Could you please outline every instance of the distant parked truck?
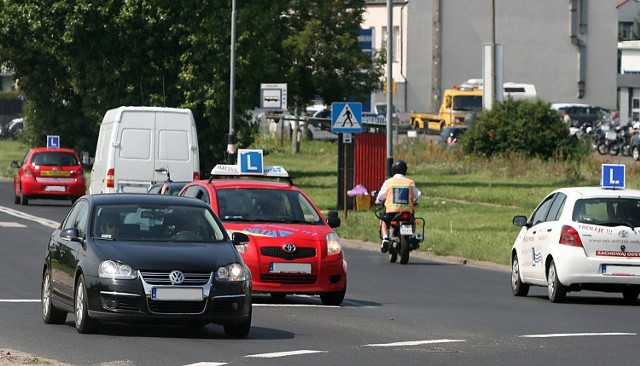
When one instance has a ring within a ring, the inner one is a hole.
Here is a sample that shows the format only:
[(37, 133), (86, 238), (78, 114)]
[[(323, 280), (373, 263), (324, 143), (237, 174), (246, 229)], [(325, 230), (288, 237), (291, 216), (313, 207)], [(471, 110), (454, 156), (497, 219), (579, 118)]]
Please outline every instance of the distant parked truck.
[(192, 181), (200, 178), (198, 141), (195, 121), (189, 109), (154, 107), (119, 107), (106, 112), (101, 125), (91, 175), (89, 193), (111, 193), (134, 192), (146, 193), (153, 184), (170, 179), (176, 181)]
[[(436, 131), (440, 131), (446, 127), (465, 125), (465, 120), (482, 110), (483, 104), (482, 100), (483, 96), (483, 90), (481, 80), (477, 79), (471, 79), (464, 83), (445, 90), (438, 113), (410, 113), (410, 122), (412, 127), (416, 129), (427, 129)], [(509, 82), (503, 85), (504, 99), (536, 99), (537, 95), (535, 85)]]

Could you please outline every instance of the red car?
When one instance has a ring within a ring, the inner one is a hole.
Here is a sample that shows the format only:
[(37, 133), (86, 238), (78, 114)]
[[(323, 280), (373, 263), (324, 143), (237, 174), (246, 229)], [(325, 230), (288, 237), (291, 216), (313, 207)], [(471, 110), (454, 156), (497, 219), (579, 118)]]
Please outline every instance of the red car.
[[(288, 183), (255, 179), (220, 177), (214, 174), (219, 166), (227, 174), (238, 175), (236, 167), (231, 165), (220, 165), (213, 169), (211, 179), (190, 182), (181, 190), (180, 195), (199, 199), (208, 203), (220, 218), (227, 232), (240, 232), (248, 234), (250, 240), (248, 244), (237, 247), (253, 276), (253, 293), (268, 293), (275, 298), (283, 298), (288, 294), (319, 294), (323, 305), (341, 305), (345, 295), (347, 282), (347, 267), (339, 237), (332, 229), (341, 225), (336, 211), (329, 211), (327, 220), (305, 193), (291, 183), (290, 178)], [(285, 170), (277, 167), (281, 173)]]
[(85, 172), (76, 153), (73, 149), (61, 148), (46, 148), (42, 147), (29, 149), (20, 166), (16, 160), (10, 165), (18, 170), (14, 178), (15, 204), (28, 205), (29, 199), (69, 199), (72, 203), (85, 194), (86, 190)]

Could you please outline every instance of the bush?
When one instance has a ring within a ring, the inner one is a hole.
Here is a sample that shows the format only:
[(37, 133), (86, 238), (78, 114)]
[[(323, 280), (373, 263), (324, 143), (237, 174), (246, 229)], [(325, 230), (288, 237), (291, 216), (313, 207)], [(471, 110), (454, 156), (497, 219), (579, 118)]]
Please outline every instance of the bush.
[(465, 153), (488, 157), (499, 155), (504, 156), (516, 154), (527, 157), (544, 159), (555, 158), (565, 159), (578, 157), (583, 155), (585, 150), (580, 142), (570, 135), (569, 128), (563, 122), (557, 112), (550, 108), (550, 104), (540, 101), (535, 102), (510, 99), (504, 102), (496, 104), (492, 110), (480, 113), (460, 141)]

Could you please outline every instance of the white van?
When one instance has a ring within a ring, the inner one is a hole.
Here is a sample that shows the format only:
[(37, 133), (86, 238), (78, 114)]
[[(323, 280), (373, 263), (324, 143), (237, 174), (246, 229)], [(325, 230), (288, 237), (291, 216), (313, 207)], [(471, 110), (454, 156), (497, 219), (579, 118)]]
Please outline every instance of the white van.
[(192, 181), (200, 178), (199, 167), (199, 149), (195, 121), (190, 109), (184, 109), (157, 107), (132, 107), (126, 106), (107, 111), (101, 125), (92, 169), (89, 193), (110, 193), (137, 192), (146, 193), (153, 184), (170, 179), (174, 181)]

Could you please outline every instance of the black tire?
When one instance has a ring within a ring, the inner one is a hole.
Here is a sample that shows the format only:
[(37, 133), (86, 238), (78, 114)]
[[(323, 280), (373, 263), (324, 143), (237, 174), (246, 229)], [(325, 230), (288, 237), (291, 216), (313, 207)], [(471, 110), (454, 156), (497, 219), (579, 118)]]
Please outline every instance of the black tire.
[(511, 285), (512, 291), (514, 296), (519, 296), (523, 297), (528, 295), (529, 290), (530, 286), (526, 284), (522, 283), (522, 281), (519, 272), (519, 263), (517, 255), (514, 255), (512, 259), (511, 278)]
[(609, 154), (609, 148), (606, 143), (599, 143), (596, 148), (597, 152), (601, 155), (605, 155)]
[(285, 299), (287, 295), (287, 293), (279, 293), (273, 292), (271, 293), (270, 294), (271, 298), (275, 300), (281, 301)]
[(14, 204), (19, 204), (21, 203), (21, 199), (20, 196), (16, 195), (14, 198)]
[(409, 239), (405, 236), (401, 236), (400, 239), (400, 264), (407, 264), (409, 260), (409, 256), (411, 248), (411, 245)]
[(88, 311), (88, 299), (84, 277), (81, 274), (76, 283), (75, 294), (74, 314), (75, 316), (75, 326), (78, 333), (85, 334), (89, 334), (97, 332), (100, 326), (99, 322), (89, 316)]
[(633, 146), (631, 150), (632, 152), (632, 156), (634, 160), (639, 161), (640, 161), (640, 147), (638, 146)]
[(638, 288), (630, 288), (629, 289), (625, 289), (622, 293), (624, 300), (625, 303), (630, 305), (637, 304), (638, 298), (640, 295), (640, 289)]
[(567, 287), (560, 282), (558, 278), (557, 271), (554, 261), (552, 260), (550, 264), (547, 277), (548, 289), (548, 294), (549, 300), (553, 303), (562, 303), (566, 299)]
[(237, 323), (228, 324), (224, 324), (223, 327), (225, 334), (228, 338), (246, 338), (250, 332), (251, 324), (251, 314), (248, 319), (244, 321)]
[(28, 197), (28, 195), (27, 197), (21, 189), (20, 194), (20, 201), (21, 205), (25, 206), (28, 205), (29, 200)]
[(43, 277), (41, 288), (41, 300), (43, 319), (46, 324), (64, 324), (66, 321), (67, 313), (58, 309), (54, 307), (52, 302), (51, 277), (49, 271), (46, 271)]
[(389, 262), (391, 263), (395, 263), (397, 261), (398, 255), (397, 251), (395, 249), (393, 250), (390, 249), (390, 253)]
[(339, 306), (342, 302), (344, 299), (346, 292), (346, 284), (345, 287), (340, 291), (320, 294), (321, 301), (325, 305)]

